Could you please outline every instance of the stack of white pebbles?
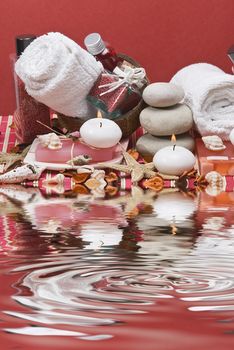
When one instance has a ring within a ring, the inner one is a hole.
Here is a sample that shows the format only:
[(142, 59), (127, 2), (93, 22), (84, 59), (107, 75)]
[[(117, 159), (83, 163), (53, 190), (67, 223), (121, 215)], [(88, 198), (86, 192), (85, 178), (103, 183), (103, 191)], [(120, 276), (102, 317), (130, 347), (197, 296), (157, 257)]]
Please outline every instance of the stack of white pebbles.
[(189, 107), (181, 102), (184, 97), (184, 92), (181, 87), (171, 83), (153, 83), (146, 87), (143, 93), (143, 99), (149, 106), (142, 110), (140, 117), (141, 125), (147, 133), (138, 139), (136, 147), (139, 153), (145, 158), (152, 158), (158, 150), (164, 147), (171, 145), (171, 137), (174, 133), (177, 139), (176, 144), (184, 147), (192, 151), (194, 148), (194, 141), (189, 132), (193, 125), (193, 118), (192, 113)]

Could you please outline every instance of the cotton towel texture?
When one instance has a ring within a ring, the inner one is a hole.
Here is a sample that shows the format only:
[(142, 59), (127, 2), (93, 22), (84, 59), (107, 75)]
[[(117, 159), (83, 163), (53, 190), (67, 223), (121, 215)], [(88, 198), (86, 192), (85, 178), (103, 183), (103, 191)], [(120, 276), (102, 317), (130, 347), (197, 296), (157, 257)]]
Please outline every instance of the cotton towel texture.
[(72, 40), (60, 33), (48, 33), (37, 38), (26, 48), (16, 63), (15, 70), (17, 74), (25, 84), (26, 91), (32, 97), (56, 111), (68, 116), (84, 118), (92, 117), (91, 108), (86, 100), (86, 96), (103, 70), (102, 64), (96, 61), (94, 57)]
[(234, 127), (234, 76), (226, 73), (217, 67), (206, 63), (198, 63), (186, 67), (177, 72), (170, 82), (181, 86), (185, 92), (185, 97), (183, 102), (187, 104), (191, 109), (193, 113), (193, 118), (198, 130), (202, 136), (211, 135), (218, 135), (224, 140), (228, 140), (230, 132)]

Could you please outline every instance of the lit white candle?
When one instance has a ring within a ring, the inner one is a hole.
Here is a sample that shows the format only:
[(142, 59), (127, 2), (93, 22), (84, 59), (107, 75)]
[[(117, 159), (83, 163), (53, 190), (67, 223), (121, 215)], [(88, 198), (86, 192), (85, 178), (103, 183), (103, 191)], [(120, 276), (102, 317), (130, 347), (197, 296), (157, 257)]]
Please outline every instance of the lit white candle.
[(122, 136), (122, 132), (118, 125), (113, 121), (108, 119), (100, 118), (93, 118), (88, 120), (81, 126), (80, 130), (80, 134), (85, 143), (91, 146), (98, 148), (107, 148), (115, 146), (120, 140)]
[(180, 175), (184, 172), (193, 169), (195, 162), (195, 158), (192, 152), (185, 148), (174, 144), (175, 145), (165, 147), (159, 150), (155, 155), (153, 159), (153, 163), (159, 172), (169, 175)]
[(231, 134), (230, 132), (229, 138), (232, 144), (234, 145), (234, 129), (232, 129)]

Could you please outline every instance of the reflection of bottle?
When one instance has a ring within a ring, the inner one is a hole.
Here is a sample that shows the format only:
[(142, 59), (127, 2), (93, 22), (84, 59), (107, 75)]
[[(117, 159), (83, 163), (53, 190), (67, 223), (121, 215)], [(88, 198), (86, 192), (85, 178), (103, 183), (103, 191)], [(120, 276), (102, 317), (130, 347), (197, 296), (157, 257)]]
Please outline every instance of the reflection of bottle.
[[(37, 120), (41, 121), (43, 124), (50, 125), (50, 111), (48, 107), (38, 102), (30, 96), (28, 94), (25, 89), (24, 84), (16, 74), (14, 71), (14, 75), (16, 98), (16, 109), (14, 113), (14, 123), (16, 132), (17, 140), (21, 143), (31, 143), (37, 135), (42, 134), (48, 133), (48, 129), (43, 126), (37, 122)], [(17, 54), (14, 58), (13, 63), (14, 64), (16, 59), (20, 56), (26, 47), (36, 38), (35, 35), (24, 35), (16, 37), (16, 48)]]
[(87, 49), (92, 55), (96, 57), (96, 59), (102, 63), (105, 69), (109, 71), (113, 71), (114, 69), (118, 64), (118, 63), (122, 62), (122, 59), (117, 56), (115, 50), (104, 42), (101, 37), (100, 34), (96, 33), (92, 33), (85, 37), (84, 43)]

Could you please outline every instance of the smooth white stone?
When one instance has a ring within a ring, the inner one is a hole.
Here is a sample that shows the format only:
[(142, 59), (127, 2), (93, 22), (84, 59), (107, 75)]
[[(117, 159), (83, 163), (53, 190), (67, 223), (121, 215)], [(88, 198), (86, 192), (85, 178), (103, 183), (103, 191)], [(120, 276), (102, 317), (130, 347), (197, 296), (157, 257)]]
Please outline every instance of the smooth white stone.
[(192, 113), (189, 107), (184, 104), (179, 104), (175, 106), (162, 109), (150, 107), (145, 108), (140, 115), (140, 122), (143, 128), (150, 134), (157, 136), (165, 136), (175, 134), (180, 134), (184, 133), (188, 131), (192, 128), (193, 124), (193, 120)]
[(161, 83), (153, 83), (149, 85), (144, 89), (143, 94), (143, 98), (145, 102), (149, 105), (153, 107), (167, 107), (172, 106), (180, 102), (181, 102), (184, 97), (184, 93), (183, 88), (179, 86), (172, 83), (169, 83), (163, 82)]

